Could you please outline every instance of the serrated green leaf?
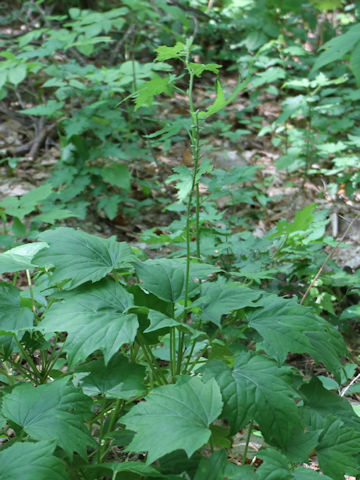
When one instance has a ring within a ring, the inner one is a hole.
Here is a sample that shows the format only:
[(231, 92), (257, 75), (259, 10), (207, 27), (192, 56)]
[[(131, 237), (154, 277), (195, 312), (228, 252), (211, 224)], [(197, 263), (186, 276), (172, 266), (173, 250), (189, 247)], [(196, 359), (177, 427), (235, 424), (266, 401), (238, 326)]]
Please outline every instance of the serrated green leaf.
[(4, 207), (6, 214), (16, 217), (21, 218), (35, 210), (41, 202), (47, 198), (51, 194), (52, 190), (51, 185), (47, 184), (36, 188), (21, 196), (20, 198), (16, 197), (8, 197), (0, 202), (0, 206)]
[(45, 318), (40, 324), (39, 329), (44, 332), (52, 332), (66, 331), (68, 335), (63, 349), (68, 352), (70, 365), (86, 359), (89, 355), (97, 350), (101, 350), (104, 354), (105, 362), (108, 363), (110, 359), (119, 349), (124, 344), (134, 342), (138, 327), (138, 321), (136, 315), (126, 313), (133, 305), (133, 297), (122, 287), (110, 279), (104, 279), (103, 281), (91, 286), (84, 286), (67, 293), (63, 301), (53, 304), (46, 313)]
[(64, 102), (59, 102), (55, 100), (49, 100), (46, 104), (42, 105), (38, 105), (38, 106), (23, 110), (20, 110), (20, 113), (29, 115), (38, 116), (44, 116), (56, 118), (62, 114), (61, 110), (64, 105)]
[(48, 245), (44, 242), (33, 242), (35, 243), (24, 244), (6, 251), (6, 252), (0, 254), (0, 274), (7, 272), (15, 272), (27, 269), (31, 270), (35, 268), (35, 267), (31, 262), (36, 253)]
[(95, 443), (84, 424), (84, 420), (90, 418), (92, 401), (82, 393), (80, 389), (76, 388), (69, 382), (69, 378), (62, 378), (51, 383), (35, 387), (30, 384), (23, 384), (17, 387), (10, 393), (3, 397), (2, 415), (9, 420), (24, 428), (25, 432), (33, 438), (37, 440), (53, 441), (64, 450), (70, 458), (76, 452), (86, 459), (87, 454), (86, 445), (93, 446)]
[(244, 353), (236, 356), (233, 369), (218, 360), (210, 360), (203, 370), (204, 379), (215, 378), (220, 387), (224, 402), (223, 416), (228, 419), (232, 433), (236, 433), (250, 421), (255, 420), (259, 425), (265, 439), (286, 447), (289, 440), (292, 430), (300, 426), (300, 419), (294, 399), (297, 394), (292, 388), (290, 378), (292, 370), (288, 367), (278, 367), (275, 362), (264, 356), (250, 353)]
[(202, 310), (201, 317), (203, 321), (211, 321), (220, 327), (221, 323), (221, 317), (225, 314), (247, 307), (255, 306), (254, 301), (259, 298), (261, 292), (253, 290), (240, 284), (228, 283), (218, 280), (218, 281), (207, 283), (202, 286), (201, 296), (193, 304), (193, 306), (199, 306)]
[(201, 460), (194, 478), (194, 480), (222, 480), (224, 476), (226, 464), (227, 464), (227, 458), (225, 450), (219, 450), (214, 453), (208, 458), (204, 458)]
[(262, 463), (257, 471), (256, 480), (288, 480), (292, 479), (292, 475), (289, 470), (289, 463), (287, 458), (275, 449), (269, 448), (260, 451), (257, 456), (263, 459), (263, 463)]
[(299, 468), (295, 469), (293, 473), (293, 477), (291, 477), (295, 480), (334, 480), (326, 475), (322, 474), (321, 474), (311, 468), (299, 467)]
[(178, 326), (179, 324), (178, 322), (171, 318), (161, 312), (154, 310), (150, 310), (148, 316), (148, 318), (150, 322), (150, 326), (145, 329), (144, 332), (146, 333), (158, 330), (164, 328)]
[(269, 238), (273, 238), (279, 235), (288, 235), (297, 232), (301, 232), (307, 230), (313, 221), (314, 219), (313, 211), (316, 206), (315, 204), (310, 204), (305, 207), (301, 210), (296, 213), (295, 217), (293, 222), (288, 222), (284, 220), (278, 222), (276, 229), (276, 233)]
[(151, 463), (168, 453), (181, 449), (185, 451), (189, 457), (199, 448), (208, 442), (211, 433), (209, 427), (210, 423), (216, 419), (222, 410), (222, 402), (219, 388), (214, 380), (204, 383), (197, 377), (181, 377), (176, 385), (167, 385), (154, 389), (147, 398), (145, 402), (141, 402), (134, 406), (120, 421), (137, 433), (127, 449), (134, 452), (148, 451), (147, 463)]
[(145, 478), (151, 477), (162, 478), (161, 473), (153, 467), (140, 462), (130, 461), (120, 463), (118, 462), (111, 462), (100, 464), (102, 463), (98, 464), (88, 467), (92, 470), (96, 470), (100, 469), (103, 471), (111, 471), (113, 474), (112, 479), (115, 480), (118, 473), (126, 472), (129, 474), (135, 474)]
[(63, 209), (59, 208), (57, 209), (53, 209), (49, 211), (40, 214), (33, 217), (33, 220), (39, 221), (44, 223), (48, 223), (52, 225), (55, 224), (56, 221), (69, 218), (75, 217), (79, 216), (78, 215), (67, 209)]
[(223, 67), (222, 66), (217, 64), (202, 64), (190, 62), (189, 65), (190, 70), (198, 77), (200, 77), (203, 72), (206, 71), (210, 71), (216, 74), (220, 73), (219, 72), (219, 69)]
[(0, 462), (1, 466), (0, 473), (0, 480), (57, 480), (69, 480), (63, 461), (53, 455), (56, 445), (57, 444), (44, 441), (33, 443), (34, 442), (15, 443), (5, 450), (0, 452)]
[(315, 427), (317, 428), (317, 424), (322, 424), (322, 419), (326, 419), (330, 416), (336, 416), (344, 422), (344, 424), (360, 431), (360, 420), (353, 411), (351, 404), (346, 398), (340, 397), (337, 393), (326, 390), (318, 379), (314, 377), (309, 383), (304, 385), (301, 389), (301, 393), (304, 399), (304, 406), (311, 417)]
[[(21, 305), (20, 292), (16, 287), (6, 283), (0, 283), (0, 326), (1, 330), (14, 333), (20, 341), (22, 338), (26, 330), (32, 328), (34, 319), (33, 312), (28, 308)], [(10, 336), (0, 336), (0, 344), (4, 351), (5, 357), (18, 349), (16, 340)]]
[(156, 74), (155, 73), (154, 78), (145, 83), (141, 89), (139, 90), (138, 95), (135, 100), (135, 112), (139, 108), (145, 105), (152, 105), (153, 101), (155, 95), (158, 95), (162, 93), (169, 92), (169, 87), (170, 77), (165, 77), (163, 78)]
[(119, 243), (112, 239), (106, 239), (91, 235), (82, 231), (65, 227), (61, 227), (56, 229), (47, 231), (40, 234), (39, 238), (47, 243), (50, 247), (39, 252), (33, 259), (34, 264), (42, 266), (53, 265), (55, 269), (51, 277), (51, 285), (68, 281), (65, 288), (72, 289), (88, 281), (95, 282), (101, 279), (113, 270), (126, 265), (134, 259), (130, 246), (123, 242)]
[[(142, 287), (148, 291), (154, 294), (163, 300), (174, 303), (183, 299), (185, 292), (185, 265), (186, 264), (165, 258), (149, 260), (143, 262), (139, 262), (135, 264), (135, 269), (137, 274), (142, 282)], [(193, 283), (190, 286), (190, 294), (198, 286)]]
[(83, 367), (78, 370), (82, 372), (88, 372), (88, 375), (82, 377), (79, 384), (85, 394), (91, 396), (103, 395), (107, 398), (115, 398), (129, 400), (144, 394), (145, 390), (144, 380), (145, 374), (145, 367), (135, 364), (130, 363), (127, 358), (119, 354), (115, 354), (106, 366), (102, 358), (92, 362), (88, 363)]
[(176, 182), (176, 189), (178, 190), (177, 195), (178, 200), (181, 201), (185, 200), (189, 195), (191, 191), (193, 182), (193, 176), (192, 172), (189, 168), (184, 165), (174, 167), (173, 171), (177, 173), (171, 175), (166, 181), (165, 183)]
[(8, 74), (8, 81), (14, 85), (16, 86), (18, 85), (26, 78), (27, 74), (27, 65), (25, 64), (19, 64), (9, 69)]
[(308, 353), (318, 362), (324, 363), (329, 370), (336, 374), (341, 366), (340, 357), (347, 354), (346, 346), (340, 333), (330, 324), (315, 314), (311, 308), (302, 306), (291, 300), (282, 299), (271, 295), (267, 300), (266, 306), (248, 313), (249, 325), (260, 333), (263, 339), (263, 347), (265, 351), (280, 363), (284, 363), (289, 352), (296, 353)]
[(111, 185), (117, 186), (127, 192), (130, 190), (131, 185), (130, 180), (131, 182), (131, 175), (128, 167), (124, 165), (120, 164), (115, 164), (110, 166), (101, 168), (100, 174), (104, 180)]
[(356, 46), (360, 39), (360, 25), (357, 24), (352, 27), (346, 33), (336, 37), (325, 43), (322, 47), (323, 51), (324, 50), (316, 60), (312, 68), (311, 72), (314, 72), (327, 65), (333, 62), (341, 59)]
[(163, 46), (161, 46), (156, 49), (157, 55), (155, 61), (160, 61), (158, 62), (164, 61), (175, 58), (178, 58), (179, 56), (183, 56), (185, 55), (184, 48), (185, 50), (185, 45), (181, 42), (178, 41), (173, 47)]
[(360, 471), (360, 463), (358, 458), (360, 441), (360, 430), (356, 430), (345, 426), (343, 422), (335, 417), (330, 417), (325, 421), (323, 426), (324, 430), (320, 436), (319, 443), (316, 449), (318, 457), (320, 469), (326, 474), (330, 475), (335, 480), (343, 480), (344, 475), (358, 475)]

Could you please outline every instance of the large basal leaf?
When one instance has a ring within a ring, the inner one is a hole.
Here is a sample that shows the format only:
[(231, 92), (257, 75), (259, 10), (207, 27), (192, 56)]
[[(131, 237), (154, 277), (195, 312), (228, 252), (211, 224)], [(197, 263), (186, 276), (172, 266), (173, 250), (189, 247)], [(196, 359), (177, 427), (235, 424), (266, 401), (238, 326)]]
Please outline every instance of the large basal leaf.
[(33, 243), (25, 244), (11, 249), (5, 252), (0, 254), (0, 274), (7, 272), (15, 272), (27, 269), (34, 269), (35, 267), (31, 262), (35, 254), (39, 251), (48, 245), (44, 242), (35, 242)]
[(145, 390), (144, 380), (145, 374), (145, 367), (135, 364), (130, 363), (128, 359), (119, 354), (113, 356), (106, 366), (102, 358), (98, 360), (88, 363), (79, 370), (89, 372), (87, 376), (82, 376), (79, 385), (87, 396), (96, 396), (101, 394), (109, 398), (115, 398), (127, 400), (144, 394)]
[(133, 297), (122, 287), (109, 278), (94, 285), (84, 286), (66, 293), (64, 300), (58, 303), (53, 304), (46, 313), (45, 318), (39, 326), (40, 330), (51, 333), (64, 331), (68, 333), (64, 348), (69, 353), (69, 361), (70, 365), (84, 360), (93, 352), (100, 349), (104, 354), (106, 364), (124, 343), (133, 343), (138, 327), (137, 315), (125, 313), (133, 304)]
[(305, 307), (292, 300), (287, 300), (274, 296), (268, 296), (262, 308), (253, 311), (248, 314), (249, 325), (260, 333), (263, 339), (262, 345), (265, 351), (280, 363), (284, 362), (289, 352), (300, 353), (308, 353), (318, 362), (322, 362), (331, 371), (336, 373), (341, 365), (339, 357), (347, 354), (346, 346), (340, 333), (331, 325), (313, 312), (311, 308)]
[(317, 453), (321, 470), (326, 474), (330, 475), (334, 480), (343, 480), (344, 474), (353, 475), (360, 472), (360, 464), (358, 455), (360, 442), (360, 418), (356, 415), (347, 399), (340, 397), (333, 392), (329, 392), (324, 388), (319, 380), (314, 378), (309, 384), (303, 386), (301, 390), (304, 400), (304, 406), (302, 409), (302, 414), (309, 430), (312, 429), (320, 432), (318, 444), (315, 449)]
[(58, 446), (62, 447), (68, 456), (72, 456), (75, 451), (85, 458), (87, 454), (86, 447), (95, 443), (84, 424), (84, 420), (89, 418), (92, 401), (82, 393), (80, 389), (76, 388), (69, 382), (69, 378), (62, 378), (51, 383), (35, 387), (31, 384), (23, 384), (15, 388), (11, 393), (4, 396), (1, 413), (7, 419), (22, 427), (26, 433), (37, 440), (55, 441)]
[(321, 474), (311, 468), (300, 467), (294, 470), (292, 478), (295, 480), (334, 480), (326, 475), (322, 474)]
[(257, 480), (288, 480), (292, 479), (292, 475), (289, 470), (289, 462), (286, 457), (276, 450), (271, 448), (266, 448), (268, 449), (261, 450), (258, 455), (263, 461), (257, 472), (256, 477)]
[(56, 445), (55, 443), (51, 443), (44, 441), (35, 443), (31, 442), (20, 443), (16, 443), (5, 450), (0, 452), (0, 480), (69, 480), (63, 461), (53, 455)]
[(126, 478), (120, 475), (125, 472), (129, 474), (133, 474), (137, 475), (142, 478), (162, 478), (161, 473), (153, 467), (145, 464), (141, 462), (130, 461), (121, 463), (117, 462), (110, 462), (102, 464), (98, 464), (89, 467), (90, 470), (101, 471), (101, 473), (106, 473), (109, 475), (111, 471), (112, 479), (114, 480), (117, 478), (117, 474), (120, 474), (119, 478)]
[(202, 287), (200, 298), (193, 303), (193, 306), (200, 306), (202, 310), (201, 317), (203, 321), (211, 321), (220, 327), (220, 324), (222, 315), (227, 314), (239, 309), (251, 306), (255, 306), (254, 301), (259, 298), (260, 292), (243, 286), (239, 284), (231, 283), (229, 284), (222, 281), (217, 281), (204, 284)]
[[(0, 283), (0, 328), (2, 331), (11, 332), (17, 335), (18, 340), (22, 338), (27, 328), (31, 328), (33, 325), (33, 320), (34, 316), (32, 311), (28, 308), (21, 305), (20, 292), (16, 287), (6, 283)], [(4, 351), (6, 357), (18, 348), (15, 338), (8, 336), (0, 336), (0, 344)]]
[(168, 453), (183, 448), (189, 457), (199, 448), (208, 442), (211, 433), (209, 427), (210, 423), (218, 417), (222, 409), (222, 401), (219, 388), (214, 380), (204, 383), (197, 377), (181, 377), (177, 384), (164, 386), (155, 389), (147, 398), (145, 402), (141, 402), (134, 406), (121, 420), (129, 429), (133, 430), (137, 433), (127, 450), (137, 452), (148, 451), (147, 463), (151, 463)]
[[(184, 298), (185, 290), (185, 264), (177, 261), (164, 258), (160, 259), (150, 260), (141, 263), (139, 262), (135, 264), (135, 270), (142, 283), (143, 288), (165, 301), (174, 303)], [(189, 290), (193, 291), (196, 286), (192, 281)]]
[(199, 464), (198, 468), (195, 475), (194, 480), (239, 480), (237, 479), (246, 480), (256, 480), (254, 469), (249, 466), (243, 466), (237, 465), (228, 461), (225, 450), (222, 449), (215, 452), (208, 458), (203, 457)]
[(212, 360), (203, 368), (204, 379), (215, 378), (220, 387), (224, 403), (223, 416), (228, 419), (232, 433), (236, 433), (251, 420), (255, 420), (259, 425), (265, 439), (286, 447), (292, 430), (301, 425), (297, 408), (294, 399), (296, 395), (290, 384), (291, 372), (290, 367), (278, 367), (274, 361), (262, 355), (247, 353), (242, 353), (235, 358), (234, 367), (229, 367), (219, 360)]
[(131, 252), (131, 248), (125, 243), (119, 243), (112, 239), (106, 239), (95, 236), (82, 231), (64, 227), (61, 227), (54, 230), (50, 230), (40, 233), (39, 238), (47, 243), (50, 247), (39, 252), (33, 259), (34, 264), (42, 266), (53, 265), (55, 269), (52, 275), (51, 280), (52, 284), (57, 284), (67, 281), (66, 288), (72, 289), (88, 281), (96, 282), (104, 277), (113, 270), (120, 268), (126, 265), (131, 261), (135, 259)]
[(329, 475), (335, 480), (343, 480), (344, 475), (358, 475), (360, 472), (359, 450), (360, 440), (360, 430), (355, 430), (344, 425), (342, 421), (333, 416), (324, 421), (324, 430), (319, 439), (319, 443), (316, 449), (317, 454), (321, 471)]

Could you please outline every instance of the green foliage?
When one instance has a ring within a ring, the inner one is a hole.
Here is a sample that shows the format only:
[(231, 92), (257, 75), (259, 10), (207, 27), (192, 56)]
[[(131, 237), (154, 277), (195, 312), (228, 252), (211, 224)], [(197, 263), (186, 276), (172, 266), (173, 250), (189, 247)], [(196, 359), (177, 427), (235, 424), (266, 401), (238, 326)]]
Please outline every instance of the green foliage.
[[(244, 165), (227, 170), (214, 168), (206, 157), (202, 135), (218, 133), (231, 139), (248, 132), (273, 133), (273, 144), (283, 152), (276, 167), (308, 176), (320, 172), (335, 185), (344, 181), (351, 195), (360, 181), (356, 171), (359, 136), (355, 104), (359, 97), (345, 64), (337, 71), (333, 62), (349, 58), (352, 71), (358, 78), (358, 28), (348, 14), (343, 13), (344, 32), (336, 36), (335, 28), (324, 29), (332, 38), (315, 37), (324, 50), (317, 58), (306, 51), (312, 41), (306, 30), (323, 31), (316, 9), (330, 10), (341, 7), (338, 1), (314, 1), (313, 8), (293, 0), (226, 0), (206, 9), (206, 2), (135, 1), (123, 1), (115, 7), (82, 10), (74, 0), (67, 10), (53, 1), (54, 15), (42, 10), (43, 1), (26, 5), (40, 14), (37, 26), (4, 45), (0, 65), (0, 97), (12, 102), (21, 97), (19, 113), (33, 120), (40, 116), (56, 123), (62, 151), (48, 182), (24, 195), (1, 200), (0, 211), (9, 247), (15, 244), (7, 230), (11, 218), (13, 236), (37, 241), (20, 245), (0, 254), (0, 390), (1, 464), (0, 479), (118, 479), (155, 478), (198, 480), (341, 480), (346, 475), (359, 475), (360, 418), (344, 395), (357, 366), (346, 347), (343, 332), (359, 314), (356, 305), (345, 309), (337, 289), (342, 287), (359, 289), (359, 278), (345, 273), (325, 256), (324, 245), (337, 245), (326, 233), (329, 212), (311, 204), (294, 213), (292, 222), (281, 218), (262, 238), (250, 230), (251, 214), (261, 219), (269, 201), (257, 179), (260, 166)], [(114, 220), (121, 204), (130, 199), (135, 181), (134, 165), (150, 159), (147, 145), (139, 140), (139, 133), (165, 149), (186, 136), (191, 147), (192, 165), (177, 165), (165, 183), (175, 182), (177, 201), (167, 201), (167, 210), (178, 217), (160, 233), (157, 227), (143, 235), (148, 247), (161, 247), (163, 256), (149, 255), (113, 237), (106, 239), (68, 227), (42, 228), (71, 216), (85, 218), (87, 209), (94, 206)], [(189, 114), (157, 119), (161, 99), (176, 94), (187, 95)], [(243, 111), (235, 113), (237, 129), (212, 119), (245, 90), (249, 100)], [(282, 105), (282, 111), (270, 126), (254, 114), (266, 92)], [(222, 60), (240, 73), (237, 85), (228, 90), (220, 76)], [(209, 78), (216, 83), (213, 98), (193, 95), (198, 81)], [(254, 432), (261, 438), (260, 467), (256, 467), (248, 446)], [(244, 450), (232, 461), (239, 434), (246, 436)], [(317, 455), (321, 474), (306, 467)], [(300, 357), (309, 359), (305, 372), (296, 360)], [(37, 82), (36, 94), (28, 94), (30, 82)], [(227, 206), (219, 209), (218, 202), (225, 196)], [(326, 263), (328, 268), (319, 279), (317, 273)], [(131, 28), (139, 30), (130, 42)], [(153, 62), (146, 51), (157, 52)], [(206, 48), (210, 37), (214, 40), (213, 48)]]

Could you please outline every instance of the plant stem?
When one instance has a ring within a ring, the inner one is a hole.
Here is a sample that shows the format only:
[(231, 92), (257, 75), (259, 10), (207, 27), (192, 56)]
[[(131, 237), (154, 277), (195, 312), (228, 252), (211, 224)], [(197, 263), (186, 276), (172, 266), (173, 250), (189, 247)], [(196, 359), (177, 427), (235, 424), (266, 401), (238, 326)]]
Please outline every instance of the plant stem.
[(153, 374), (155, 379), (157, 380), (159, 384), (167, 384), (167, 382), (151, 350), (146, 344), (145, 340), (141, 332), (137, 332), (137, 340), (141, 347), (143, 351), (145, 357), (147, 361), (148, 365), (151, 370)]
[(250, 423), (247, 434), (246, 442), (244, 451), (243, 456), (242, 465), (245, 465), (248, 451), (250, 440), (253, 428), (253, 419)]

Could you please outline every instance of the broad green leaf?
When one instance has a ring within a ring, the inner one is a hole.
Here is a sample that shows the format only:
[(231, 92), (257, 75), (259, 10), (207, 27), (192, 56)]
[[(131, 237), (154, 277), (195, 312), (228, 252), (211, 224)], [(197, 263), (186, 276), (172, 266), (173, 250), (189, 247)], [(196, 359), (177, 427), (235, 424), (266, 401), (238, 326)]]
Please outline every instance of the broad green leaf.
[(351, 427), (360, 431), (360, 420), (354, 412), (350, 402), (346, 399), (348, 398), (340, 397), (337, 393), (326, 390), (317, 378), (313, 378), (309, 383), (304, 385), (301, 389), (301, 393), (304, 399), (304, 406), (307, 412), (311, 417), (316, 427), (317, 423), (321, 424), (323, 419), (326, 419), (330, 416), (336, 416), (343, 421), (345, 425)]
[(305, 98), (303, 95), (299, 95), (295, 97), (289, 97), (285, 99), (282, 103), (282, 112), (278, 118), (275, 123), (276, 125), (280, 125), (286, 122), (294, 113), (298, 112), (300, 108), (304, 107), (306, 104)]
[(289, 462), (287, 458), (275, 449), (268, 448), (259, 451), (258, 455), (263, 461), (258, 470), (257, 469), (256, 480), (292, 480), (292, 475), (289, 470)]
[[(137, 262), (135, 265), (135, 269), (138, 276), (142, 282), (142, 287), (146, 290), (154, 294), (163, 300), (174, 303), (184, 298), (185, 290), (185, 265), (186, 264), (165, 258), (149, 260), (143, 262)], [(192, 283), (190, 286), (190, 292), (197, 288), (196, 284)]]
[(154, 97), (155, 96), (165, 92), (168, 93), (170, 89), (169, 81), (170, 83), (170, 77), (165, 77), (163, 78), (156, 74), (155, 74), (153, 79), (146, 82), (142, 88), (138, 91), (138, 95), (135, 100), (135, 112), (139, 108), (144, 105), (152, 105)]
[(360, 41), (359, 41), (353, 50), (351, 54), (350, 61), (350, 65), (353, 73), (356, 79), (357, 85), (359, 88), (360, 86)]
[(115, 398), (127, 400), (144, 394), (145, 390), (144, 380), (145, 374), (145, 367), (135, 364), (130, 363), (128, 359), (119, 354), (115, 354), (106, 366), (102, 358), (88, 363), (78, 371), (84, 372), (88, 372), (88, 375), (82, 377), (79, 384), (85, 394), (89, 396), (96, 396), (101, 394), (108, 398)]
[(211, 432), (208, 426), (220, 415), (222, 408), (222, 402), (219, 387), (213, 379), (204, 384), (198, 377), (181, 377), (176, 385), (168, 385), (157, 388), (150, 393), (145, 402), (141, 402), (134, 406), (120, 421), (137, 433), (127, 449), (134, 452), (148, 451), (147, 463), (151, 463), (168, 453), (181, 449), (185, 451), (189, 457), (199, 448), (208, 442)]
[(290, 367), (278, 367), (274, 361), (261, 355), (248, 353), (242, 353), (235, 358), (234, 367), (230, 368), (219, 360), (212, 360), (203, 368), (204, 379), (215, 378), (220, 387), (224, 402), (223, 416), (228, 419), (232, 433), (236, 433), (250, 421), (255, 420), (258, 424), (265, 438), (282, 446), (286, 446), (293, 429), (300, 426), (300, 419), (294, 399), (296, 394), (291, 385), (290, 377), (291, 373)]
[(5, 450), (0, 452), (0, 480), (66, 480), (70, 480), (66, 472), (65, 465), (63, 461), (53, 455), (57, 444), (44, 441), (34, 442), (15, 443)]
[(178, 41), (173, 47), (163, 46), (161, 46), (156, 49), (157, 55), (155, 61), (160, 61), (158, 62), (164, 61), (175, 58), (177, 58), (180, 56), (184, 56), (184, 52), (185, 46), (183, 43)]
[(91, 235), (82, 231), (64, 227), (46, 231), (40, 234), (39, 238), (47, 243), (50, 247), (39, 252), (33, 259), (33, 263), (40, 266), (53, 265), (55, 269), (51, 277), (51, 282), (53, 285), (69, 280), (65, 288), (72, 289), (88, 281), (96, 282), (104, 277), (113, 270), (126, 265), (134, 259), (130, 247), (124, 242), (119, 243), (112, 239), (106, 239)]
[(100, 172), (101, 175), (104, 180), (111, 185), (117, 186), (127, 192), (130, 190), (130, 186), (131, 176), (129, 169), (125, 165), (119, 164), (114, 164), (107, 167), (103, 167)]
[(313, 470), (312, 468), (298, 467), (300, 468), (295, 469), (293, 473), (292, 479), (297, 480), (334, 480), (326, 475), (325, 475)]
[(22, 82), (26, 77), (27, 73), (27, 65), (25, 64), (19, 64), (9, 69), (8, 74), (8, 81), (14, 85), (16, 86)]
[(31, 263), (34, 256), (39, 251), (48, 245), (44, 242), (33, 242), (35, 243), (24, 244), (6, 251), (6, 252), (0, 254), (0, 274), (7, 272), (15, 272), (27, 269), (31, 270), (36, 267)]
[(184, 201), (189, 195), (192, 189), (193, 181), (192, 171), (184, 165), (179, 165), (181, 166), (176, 166), (172, 171), (177, 172), (168, 177), (165, 183), (176, 182), (177, 196), (179, 201)]
[(216, 113), (226, 106), (226, 105), (230, 102), (226, 100), (221, 83), (219, 79), (216, 79), (216, 98), (214, 103), (209, 107), (208, 108), (206, 112), (200, 112), (198, 116), (201, 120), (207, 118)]
[(136, 315), (126, 313), (133, 304), (133, 297), (122, 287), (110, 279), (104, 279), (103, 281), (91, 286), (84, 286), (67, 293), (63, 301), (53, 304), (45, 315), (45, 319), (39, 324), (39, 329), (45, 332), (57, 332), (66, 331), (68, 335), (63, 349), (68, 352), (70, 365), (84, 360), (93, 352), (100, 350), (104, 353), (105, 363), (109, 362), (110, 358), (116, 353), (123, 344), (134, 342), (138, 327), (138, 321)]
[(323, 425), (324, 430), (320, 436), (319, 443), (316, 449), (317, 454), (321, 471), (330, 476), (335, 480), (343, 480), (344, 475), (357, 475), (360, 471), (360, 465), (358, 460), (360, 440), (360, 430), (355, 430), (349, 427), (346, 427), (342, 421), (333, 416), (328, 418)]
[(86, 459), (87, 454), (86, 447), (95, 444), (83, 422), (90, 417), (92, 401), (82, 393), (80, 389), (76, 388), (69, 382), (69, 378), (62, 378), (51, 383), (34, 387), (31, 383), (23, 384), (15, 388), (11, 393), (4, 396), (1, 413), (4, 417), (22, 427), (27, 434), (37, 440), (55, 441), (66, 453), (70, 457), (76, 452)]
[(255, 306), (254, 301), (259, 298), (260, 292), (236, 283), (225, 283), (222, 281), (216, 281), (203, 284), (202, 286), (201, 295), (193, 304), (193, 306), (199, 306), (202, 310), (201, 317), (203, 321), (211, 321), (220, 327), (221, 323), (221, 317), (225, 314), (247, 307)]
[(63, 114), (61, 110), (64, 105), (64, 102), (59, 102), (55, 100), (49, 100), (46, 104), (42, 105), (38, 105), (38, 106), (23, 110), (20, 110), (20, 113), (29, 115), (38, 116), (57, 117)]
[(150, 326), (145, 329), (144, 332), (146, 333), (158, 330), (164, 328), (177, 326), (180, 324), (175, 320), (159, 311), (154, 310), (150, 310), (148, 316), (148, 318), (150, 322)]
[(357, 45), (360, 40), (360, 24), (356, 24), (349, 29), (346, 33), (336, 37), (325, 43), (321, 48), (324, 50), (316, 60), (312, 68), (311, 72), (314, 72), (327, 65), (335, 61), (339, 61), (340, 60)]
[(258, 87), (265, 84), (272, 83), (273, 83), (281, 79), (285, 78), (286, 74), (286, 72), (283, 68), (277, 67), (273, 68), (270, 68), (263, 72), (259, 74), (252, 80), (251, 85), (253, 87)]
[(189, 67), (192, 72), (198, 77), (200, 77), (203, 72), (206, 71), (210, 71), (216, 74), (220, 73), (219, 72), (219, 69), (223, 67), (222, 66), (217, 64), (204, 64), (194, 63), (190, 62)]
[(21, 218), (28, 214), (37, 209), (38, 205), (50, 195), (52, 191), (52, 186), (48, 184), (36, 188), (23, 195), (19, 198), (14, 196), (6, 198), (0, 202), (0, 207), (4, 207), (7, 214), (16, 217)]
[(342, 6), (342, 1), (340, 0), (311, 0), (311, 3), (313, 3), (315, 7), (321, 10), (333, 10), (337, 8), (341, 8)]
[(262, 345), (265, 351), (280, 363), (284, 363), (289, 352), (296, 353), (308, 353), (318, 362), (322, 362), (331, 372), (336, 373), (341, 366), (340, 357), (346, 355), (347, 351), (342, 336), (332, 325), (315, 314), (311, 308), (300, 305), (292, 300), (288, 300), (273, 296), (269, 296), (266, 303), (262, 308), (249, 312), (247, 316), (250, 326), (258, 331), (263, 339)]
[[(18, 339), (22, 338), (26, 329), (32, 329), (34, 317), (32, 310), (21, 305), (20, 292), (16, 287), (6, 283), (0, 283), (0, 330), (15, 333)], [(6, 357), (18, 348), (15, 338), (11, 336), (0, 336), (0, 344), (4, 351)]]
[(305, 207), (301, 210), (296, 213), (295, 217), (293, 222), (288, 222), (284, 220), (277, 223), (276, 228), (276, 234), (272, 235), (270, 238), (280, 235), (288, 235), (292, 233), (306, 231), (309, 227), (314, 219), (313, 211), (316, 206), (315, 204), (310, 204)]
[(227, 464), (227, 458), (225, 450), (219, 450), (214, 453), (208, 458), (204, 458), (200, 461), (194, 480), (223, 480), (225, 472), (225, 468)]
[(35, 216), (33, 218), (34, 221), (39, 221), (44, 223), (48, 223), (52, 225), (54, 225), (56, 221), (73, 217), (77, 217), (78, 215), (67, 209), (60, 209), (62, 208), (54, 209), (53, 207), (53, 209)]

